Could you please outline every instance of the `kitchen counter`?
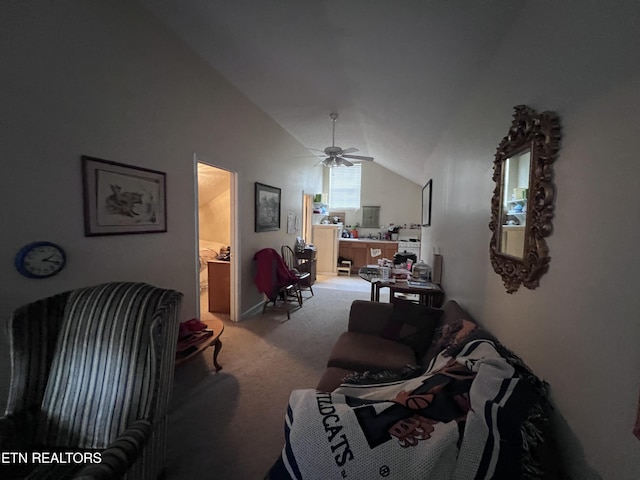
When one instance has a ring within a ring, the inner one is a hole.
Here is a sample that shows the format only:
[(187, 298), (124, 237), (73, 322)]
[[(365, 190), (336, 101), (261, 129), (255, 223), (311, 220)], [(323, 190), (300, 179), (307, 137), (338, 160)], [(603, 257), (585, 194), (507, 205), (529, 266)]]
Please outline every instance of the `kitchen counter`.
[(378, 239), (360, 238), (341, 238), (340, 241), (351, 242), (356, 242), (377, 243), (392, 243), (396, 244), (399, 242), (396, 240), (382, 240)]

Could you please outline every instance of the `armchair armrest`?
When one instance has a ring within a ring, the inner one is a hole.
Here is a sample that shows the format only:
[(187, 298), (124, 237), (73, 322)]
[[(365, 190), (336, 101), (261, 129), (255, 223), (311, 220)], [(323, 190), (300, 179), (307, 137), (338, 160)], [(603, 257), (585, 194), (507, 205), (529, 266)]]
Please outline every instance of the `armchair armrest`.
[(28, 419), (28, 415), (21, 413), (8, 414), (0, 417), (0, 451), (22, 450), (31, 446), (32, 438), (31, 434), (33, 429)]
[(4, 451), (8, 450), (12, 450), (21, 445), (20, 439), (18, 423), (14, 417), (10, 416), (2, 416), (0, 419), (0, 450)]
[(367, 301), (361, 300), (355, 300), (351, 306), (348, 325), (348, 331), (363, 333), (380, 336), (390, 320), (393, 310), (393, 304)]
[(114, 442), (101, 452), (101, 463), (97, 464), (90, 464), (82, 468), (73, 479), (92, 480), (105, 480), (120, 479), (141, 456), (144, 448), (151, 437), (153, 429), (152, 423), (147, 420), (138, 420), (131, 425), (123, 432), (119, 436)]

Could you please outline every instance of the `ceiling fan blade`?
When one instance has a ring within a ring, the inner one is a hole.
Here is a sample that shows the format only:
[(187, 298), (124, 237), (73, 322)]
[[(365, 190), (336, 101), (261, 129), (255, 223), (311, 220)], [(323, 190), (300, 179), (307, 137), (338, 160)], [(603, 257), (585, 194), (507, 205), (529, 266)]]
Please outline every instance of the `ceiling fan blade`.
[(343, 158), (341, 158), (340, 161), (341, 164), (346, 166), (349, 167), (354, 165), (353, 163)]
[(344, 159), (345, 158), (346, 158), (358, 160), (373, 161), (374, 159), (375, 158), (366, 156), (350, 155), (342, 155)]
[(343, 154), (348, 153), (354, 153), (359, 151), (360, 150), (354, 147), (349, 147), (351, 148), (343, 149), (342, 152)]
[(319, 152), (324, 153), (324, 150), (315, 148), (305, 147), (306, 149), (311, 151), (315, 151)]

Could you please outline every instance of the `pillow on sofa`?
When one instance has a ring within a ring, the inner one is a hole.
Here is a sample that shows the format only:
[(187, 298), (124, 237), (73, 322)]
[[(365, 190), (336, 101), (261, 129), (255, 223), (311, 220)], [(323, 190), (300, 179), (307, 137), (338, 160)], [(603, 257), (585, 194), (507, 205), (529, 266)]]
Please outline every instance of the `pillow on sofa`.
[(477, 340), (488, 340), (495, 344), (496, 349), (518, 373), (530, 383), (542, 397), (546, 397), (548, 393), (548, 385), (546, 381), (541, 380), (519, 356), (505, 346), (494, 336), (482, 327), (478, 326), (458, 342), (447, 349), (447, 355), (452, 356), (457, 356), (463, 348), (470, 342)]
[(451, 350), (461, 343), (467, 337), (478, 328), (478, 325), (474, 322), (465, 318), (456, 318), (456, 319), (448, 321), (441, 326), (435, 329), (433, 341), (423, 356), (418, 357), (421, 364), (428, 365), (440, 352), (445, 351), (447, 356), (452, 356)]
[[(466, 330), (472, 331), (474, 329), (469, 328), (470, 324), (477, 325), (473, 318), (453, 300), (449, 300), (442, 306), (443, 316), (435, 331), (433, 340), (425, 355), (419, 358), (419, 364), (428, 365), (439, 353), (448, 348), (455, 343), (460, 343), (455, 338), (463, 327), (467, 324)], [(469, 322), (466, 324), (463, 321)]]
[(426, 353), (432, 342), (436, 327), (443, 313), (442, 310), (424, 305), (419, 305), (409, 301), (397, 299), (394, 303), (394, 308), (390, 319), (381, 335), (384, 338), (396, 341), (410, 347), (416, 353), (416, 358), (420, 358)]

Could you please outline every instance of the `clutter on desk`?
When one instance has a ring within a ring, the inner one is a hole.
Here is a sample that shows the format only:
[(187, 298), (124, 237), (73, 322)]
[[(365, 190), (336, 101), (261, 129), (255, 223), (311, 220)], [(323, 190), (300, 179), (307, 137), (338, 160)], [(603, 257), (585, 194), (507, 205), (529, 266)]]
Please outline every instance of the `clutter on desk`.
[(216, 257), (217, 260), (228, 261), (230, 261), (230, 246), (225, 246), (227, 247), (221, 247), (219, 253)]

